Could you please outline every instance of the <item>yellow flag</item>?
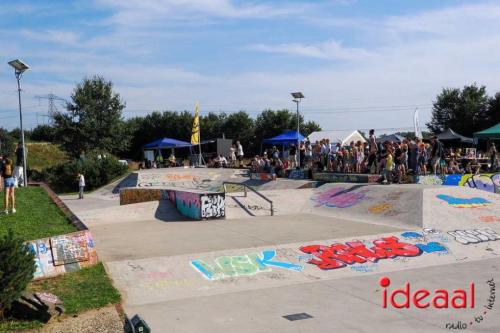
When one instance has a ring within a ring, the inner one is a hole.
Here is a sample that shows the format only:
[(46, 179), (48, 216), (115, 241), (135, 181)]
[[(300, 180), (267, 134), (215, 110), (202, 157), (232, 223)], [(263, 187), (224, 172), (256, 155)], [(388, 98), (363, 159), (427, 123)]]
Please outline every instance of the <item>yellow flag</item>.
[(199, 106), (198, 102), (196, 102), (195, 107), (195, 113), (192, 131), (191, 140), (191, 144), (198, 144), (200, 141), (200, 136), (199, 117)]

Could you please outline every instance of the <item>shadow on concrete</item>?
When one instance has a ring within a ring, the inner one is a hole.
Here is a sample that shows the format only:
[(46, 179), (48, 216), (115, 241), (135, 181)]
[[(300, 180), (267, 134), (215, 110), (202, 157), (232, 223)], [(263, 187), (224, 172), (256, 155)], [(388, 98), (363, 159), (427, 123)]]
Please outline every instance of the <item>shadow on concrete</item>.
[(165, 222), (200, 222), (195, 220), (192, 220), (184, 216), (180, 213), (178, 211), (174, 204), (167, 200), (159, 200), (159, 204), (154, 216), (156, 219)]
[(119, 194), (121, 188), (130, 187), (136, 187), (138, 182), (138, 174), (134, 172), (133, 172), (120, 181), (112, 190), (113, 195), (114, 194)]

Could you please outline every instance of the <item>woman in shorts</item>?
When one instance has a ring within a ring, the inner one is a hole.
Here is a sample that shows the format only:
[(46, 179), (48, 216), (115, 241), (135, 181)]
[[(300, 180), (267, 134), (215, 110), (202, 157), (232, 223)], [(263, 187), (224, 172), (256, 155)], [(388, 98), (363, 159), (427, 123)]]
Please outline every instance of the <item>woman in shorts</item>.
[(4, 181), (5, 196), (4, 199), (4, 213), (9, 215), (9, 198), (11, 199), (11, 203), (12, 207), (11, 212), (16, 214), (15, 189), (14, 168), (12, 160), (4, 156), (5, 161), (1, 168), (1, 174)]

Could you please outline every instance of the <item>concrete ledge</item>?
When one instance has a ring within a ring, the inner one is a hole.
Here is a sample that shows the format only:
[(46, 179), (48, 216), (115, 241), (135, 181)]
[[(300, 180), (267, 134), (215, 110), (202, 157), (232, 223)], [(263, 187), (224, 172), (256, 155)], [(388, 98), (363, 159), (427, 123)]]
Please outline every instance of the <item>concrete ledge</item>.
[(326, 182), (331, 183), (335, 183), (339, 182), (344, 183), (377, 183), (380, 179), (382, 175), (374, 174), (350, 174), (327, 172), (317, 172), (312, 175), (314, 180)]
[(294, 169), (287, 171), (288, 177), (290, 179), (310, 179), (310, 169)]
[(202, 192), (186, 190), (154, 189), (155, 188), (122, 188), (120, 191), (120, 205), (124, 205), (150, 201), (169, 200), (177, 209), (181, 214), (192, 219), (198, 220), (209, 219), (219, 219), (225, 217), (225, 193), (221, 192)]
[(52, 277), (74, 271), (97, 264), (98, 259), (92, 236), (89, 230), (85, 230), (72, 233), (45, 238), (26, 242), (30, 250), (35, 256), (36, 271), (33, 278), (34, 280)]
[(250, 175), (250, 179), (255, 180), (266, 180), (270, 181), (274, 180), (271, 174), (272, 173), (251, 173)]
[(428, 175), (416, 175), (410, 176), (410, 180), (416, 184), (427, 185), (437, 185), (458, 186), (462, 186), (474, 188), (494, 193), (500, 193), (500, 173), (485, 173), (483, 174), (457, 174), (435, 175), (434, 174)]

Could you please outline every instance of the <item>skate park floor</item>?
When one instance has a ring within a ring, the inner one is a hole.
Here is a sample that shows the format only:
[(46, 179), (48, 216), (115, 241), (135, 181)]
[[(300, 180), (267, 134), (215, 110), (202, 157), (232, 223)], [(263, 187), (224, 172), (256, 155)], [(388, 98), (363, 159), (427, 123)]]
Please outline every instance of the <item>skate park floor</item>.
[[(84, 200), (74, 200), (74, 196), (62, 197), (66, 204), (91, 230), (100, 257), (122, 295), (124, 308), (128, 315), (140, 314), (155, 332), (376, 332), (391, 330), (395, 332), (446, 331), (446, 323), (467, 322), (469, 331), (499, 332), (500, 318), (497, 304), (485, 314), (481, 323), (468, 324), (479, 314), (491, 291), (485, 281), (492, 279), (500, 281), (500, 240), (463, 245), (449, 235), (448, 231), (487, 228), (500, 233), (499, 195), (472, 189), (414, 185), (379, 185), (327, 184), (318, 188), (298, 189), (308, 182), (287, 180), (260, 184), (260, 191), (275, 202), (275, 216), (270, 216), (268, 203), (249, 193), (245, 198), (240, 191), (226, 195), (227, 218), (223, 220), (191, 221), (181, 216), (169, 202), (165, 201), (119, 206), (119, 199), (113, 186), (90, 193)], [(421, 234), (425, 242), (438, 241), (447, 251), (424, 253), (417, 257), (403, 257), (351, 265), (339, 269), (323, 270), (307, 261), (311, 258), (297, 249), (305, 245), (343, 243), (356, 240), (367, 242), (396, 235), (403, 242), (405, 233)], [(475, 280), (477, 309), (385, 309), (381, 307), (381, 288), (378, 282), (381, 276), (389, 276), (395, 287), (402, 287), (407, 280), (420, 288), (464, 288)], [(213, 265), (221, 258), (240, 258), (251, 253), (262, 253), (275, 250), (277, 260), (302, 266), (301, 272), (278, 267), (248, 275), (237, 275), (211, 280), (194, 268), (192, 263), (198, 260)], [(168, 177), (159, 176), (153, 181), (166, 182), (177, 188), (187, 186), (220, 187), (222, 179), (244, 183), (247, 179), (241, 172), (218, 175), (212, 171), (167, 170)], [(476, 208), (458, 208), (435, 196), (440, 195), (451, 197), (481, 197), (489, 203)], [(312, 318), (289, 322), (284, 315), (308, 313)], [(155, 178), (150, 171), (145, 180)], [(425, 235), (426, 230), (433, 230), (437, 233)], [(139, 184), (127, 180), (129, 187)]]

